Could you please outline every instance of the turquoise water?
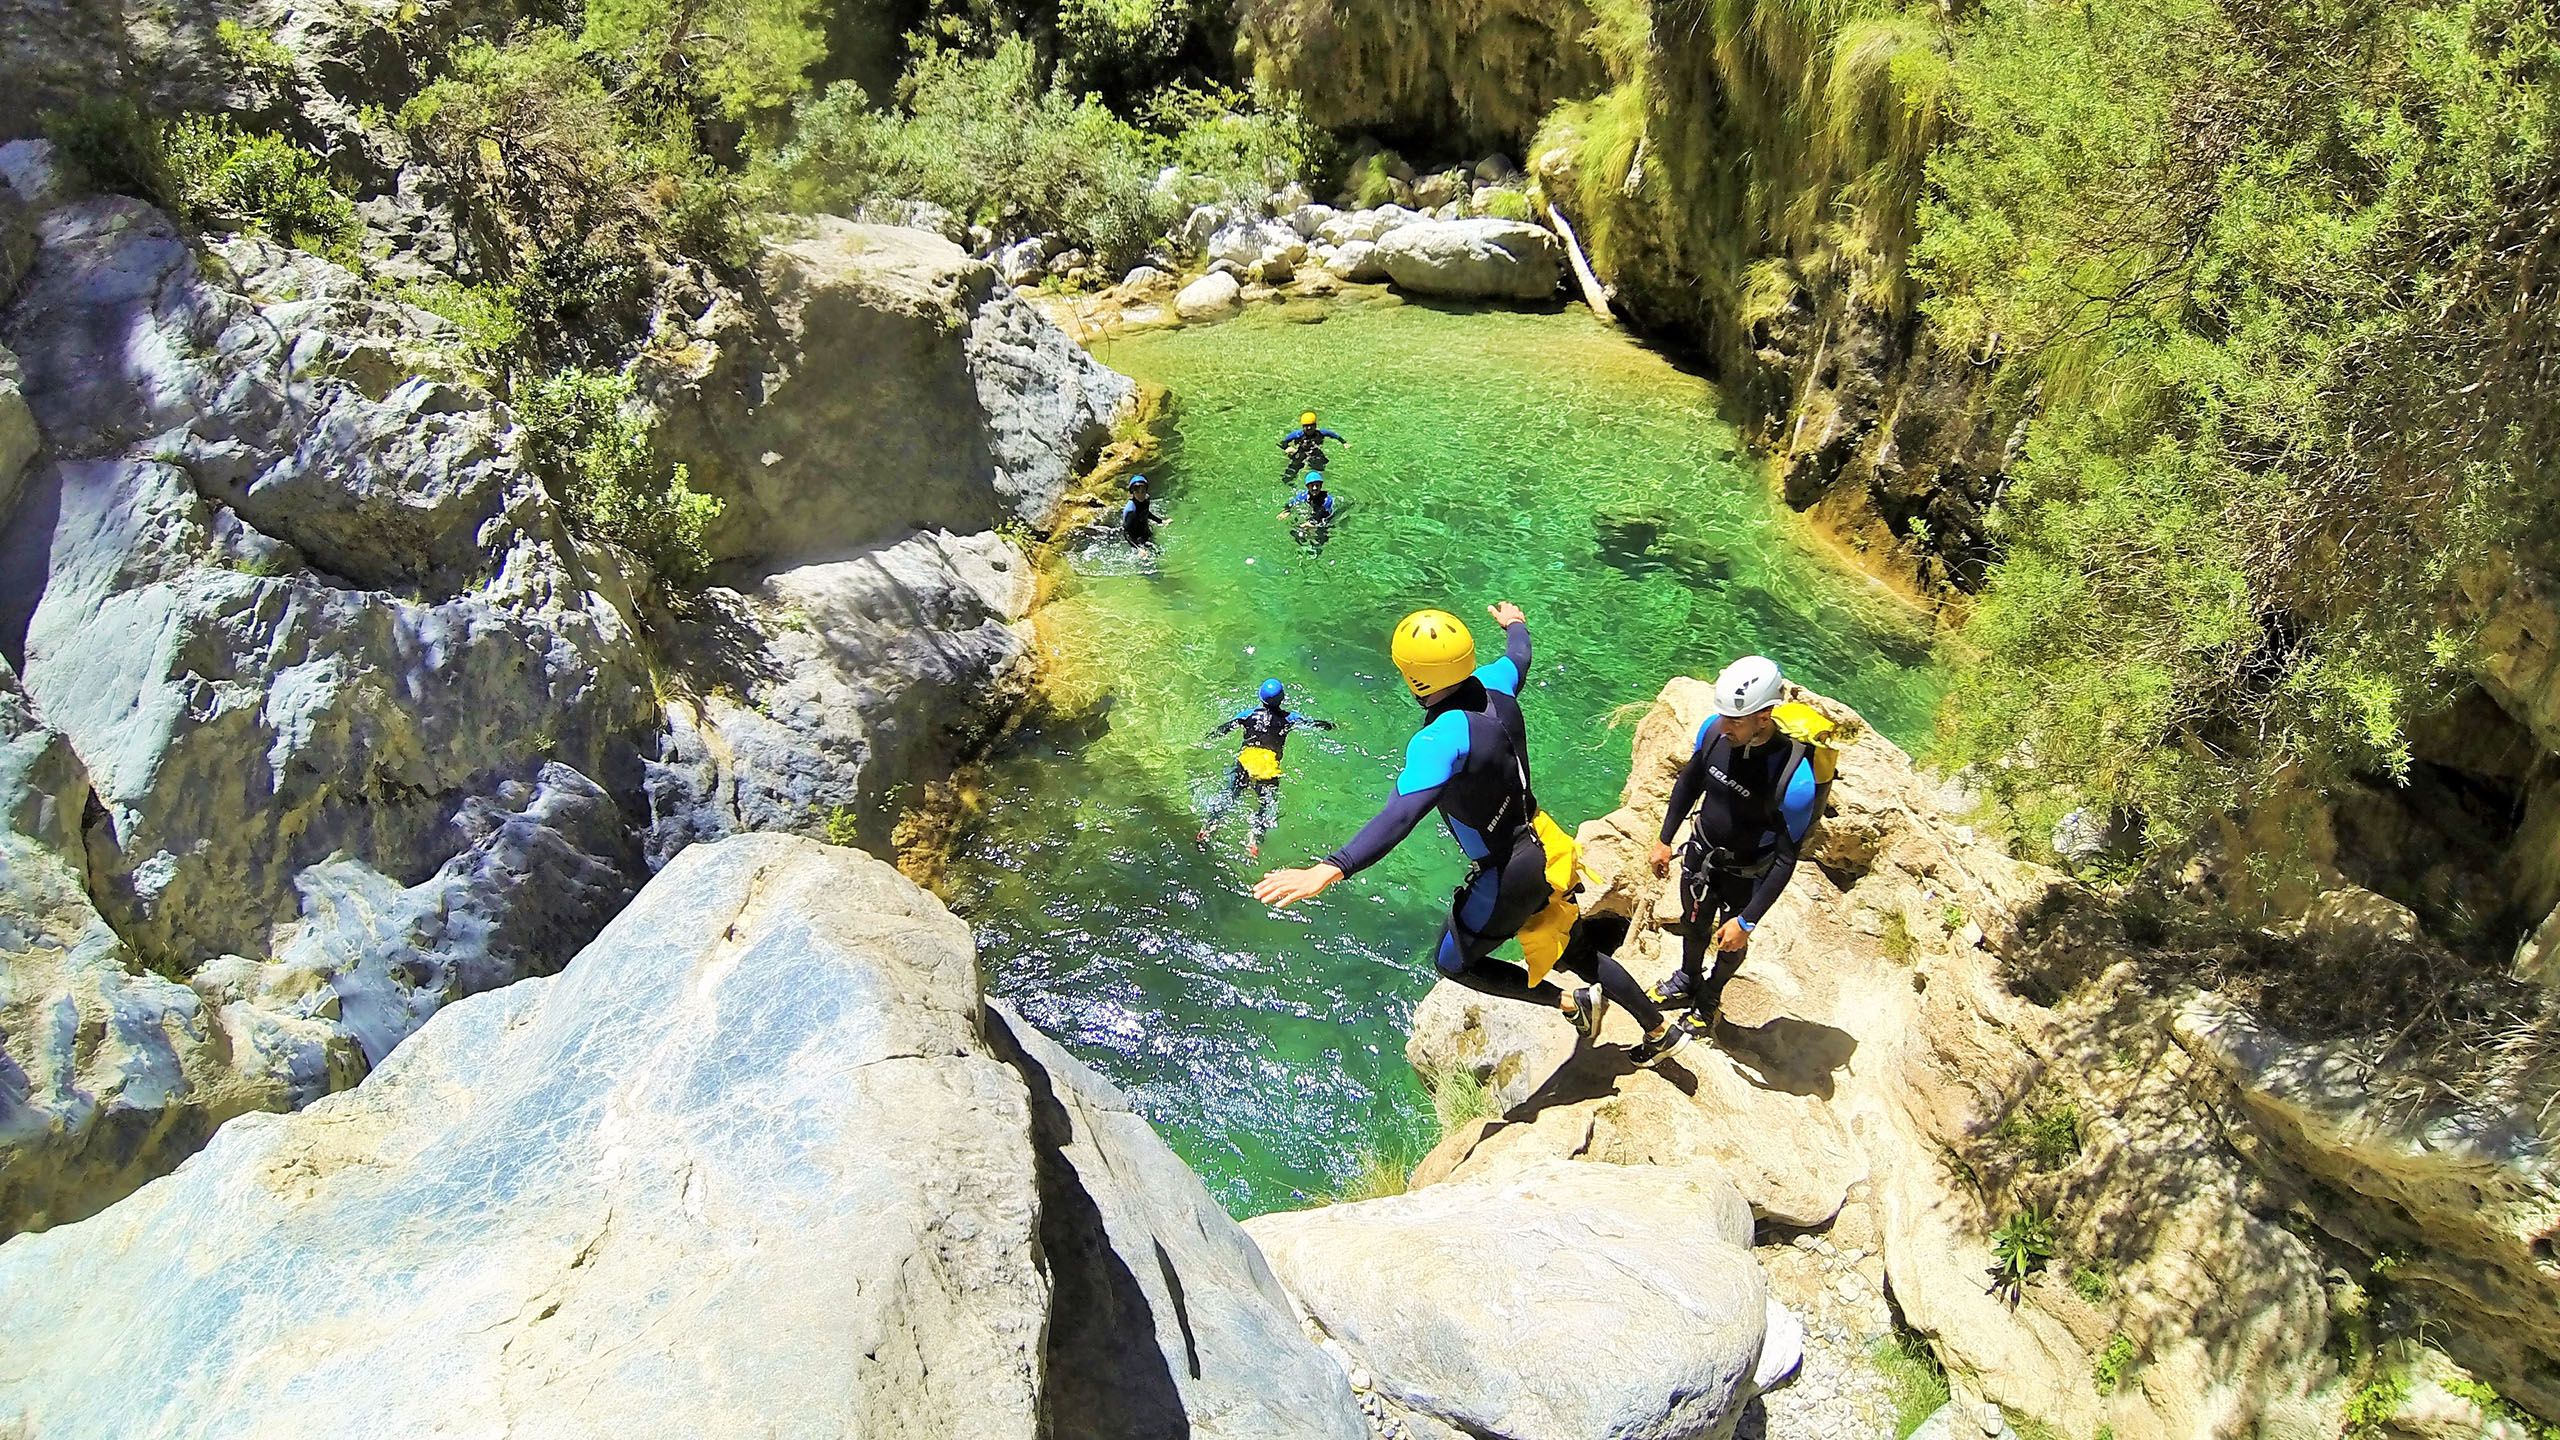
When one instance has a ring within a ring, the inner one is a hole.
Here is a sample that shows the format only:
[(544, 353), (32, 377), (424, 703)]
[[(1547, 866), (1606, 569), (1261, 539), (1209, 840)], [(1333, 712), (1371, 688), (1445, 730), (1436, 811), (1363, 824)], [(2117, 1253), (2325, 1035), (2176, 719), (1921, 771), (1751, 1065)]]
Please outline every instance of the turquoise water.
[[(1429, 1105), (1401, 1055), (1407, 1020), (1431, 980), (1427, 951), (1464, 862), (1434, 821), (1380, 865), (1293, 912), (1271, 912), (1245, 893), (1265, 868), (1310, 863), (1349, 836), (1385, 799), (1417, 714), (1384, 654), (1391, 626), (1410, 609), (1443, 605), (1475, 626), (1486, 659), (1500, 651), (1485, 605), (1507, 598), (1527, 610), (1537, 655), (1524, 695), (1540, 800), (1568, 827), (1615, 807), (1632, 734), (1612, 713), (1650, 700), (1673, 674), (1708, 675), (1734, 655), (1760, 650), (1908, 745), (1924, 734), (1939, 691), (1923, 629), (1872, 585), (1814, 555), (1716, 414), (1710, 387), (1582, 313), (1522, 314), (1370, 303), (1297, 324), (1266, 311), (1221, 326), (1139, 335), (1096, 347), (1106, 364), (1172, 388), (1178, 434), (1156, 468), (1163, 545), (1151, 558), (1098, 534), (1075, 553), (1074, 574), (1042, 617), (1063, 694), (1096, 700), (1100, 718), (1073, 731), (1030, 733), (994, 761), (987, 816), (964, 842), (953, 875), (956, 902), (978, 929), (989, 986), (1124, 1087), (1233, 1212), (1249, 1215), (1332, 1193), (1374, 1152), (1417, 1156), (1435, 1134)], [(1244, 807), (1205, 846), (1195, 841), (1205, 800), (1224, 786), (1236, 741), (1203, 736), (1253, 700), (1266, 676), (1288, 684), (1293, 707), (1340, 725), (1291, 739), (1279, 821), (1259, 861), (1246, 859)], [(1291, 536), (1276, 440), (1309, 407), (1344, 436), (1329, 477), (1345, 509), (1320, 550)]]

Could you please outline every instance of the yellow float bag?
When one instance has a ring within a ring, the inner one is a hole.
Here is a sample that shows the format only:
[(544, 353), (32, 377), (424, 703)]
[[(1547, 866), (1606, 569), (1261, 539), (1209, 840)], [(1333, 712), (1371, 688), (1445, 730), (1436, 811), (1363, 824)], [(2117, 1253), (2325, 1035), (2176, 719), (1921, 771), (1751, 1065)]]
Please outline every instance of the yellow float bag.
[(1238, 756), (1238, 765), (1255, 781), (1269, 781), (1277, 779), (1280, 773), (1280, 758), (1272, 749), (1256, 746), (1250, 746), (1240, 749)]
[(1791, 739), (1805, 746), (1809, 752), (1816, 784), (1829, 784), (1836, 776), (1837, 752), (1831, 743), (1839, 727), (1815, 708), (1800, 701), (1790, 701), (1776, 706), (1772, 717), (1779, 729)]
[(1578, 842), (1547, 814), (1541, 809), (1532, 822), (1546, 857), (1545, 875), (1551, 891), (1549, 903), (1522, 927), (1517, 936), (1532, 986), (1543, 981), (1563, 953), (1580, 910), (1569, 896), (1574, 889), (1579, 852)]

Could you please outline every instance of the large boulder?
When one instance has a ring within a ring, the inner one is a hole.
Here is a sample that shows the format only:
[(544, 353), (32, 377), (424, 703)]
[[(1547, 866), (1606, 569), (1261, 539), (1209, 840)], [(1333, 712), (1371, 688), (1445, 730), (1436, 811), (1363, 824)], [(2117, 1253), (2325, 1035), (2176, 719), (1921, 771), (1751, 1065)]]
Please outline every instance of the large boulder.
[[(37, 713), (81, 761), (86, 895), (118, 944), (102, 949), (64, 928), (67, 970), (22, 973), (17, 993), (139, 1040), (96, 1047), (44, 1027), (8, 1027), (7, 1063), (65, 1079), (0, 1144), (36, 1146), (64, 1169), (0, 1207), (0, 1229), (72, 1219), (178, 1159), (238, 1109), (300, 1103), (349, 1082), (445, 1001), (561, 965), (637, 888), (642, 858), (608, 785), (635, 777), (652, 715), (644, 662), (630, 626), (565, 539), (541, 486), (519, 464), (506, 409), (443, 373), (436, 327), (325, 261), (242, 238), (213, 242), (211, 267), (167, 216), (130, 199), (53, 196), (39, 219), (38, 261), (0, 326), (45, 445), (0, 528), (0, 647)], [(114, 1141), (91, 1125), (73, 1092), (112, 1099)]]
[[(847, 822), (864, 844), (885, 844), (895, 823), (897, 804), (915, 782), (940, 775), (978, 744), (1028, 685), (1031, 649), (1025, 621), (1035, 592), (1034, 566), (1010, 540), (990, 532), (963, 537), (936, 530), (847, 557), (768, 575), (750, 595), (715, 590), (702, 607), (703, 619), (673, 643), (691, 671), (731, 682), (669, 705), (669, 733), (660, 757), (648, 766), (652, 854), (662, 857), (694, 841), (755, 830), (800, 828), (824, 821), (839, 836)], [(723, 657), (740, 649), (752, 655), (745, 664)]]
[(1180, 320), (1192, 323), (1207, 323), (1228, 319), (1241, 312), (1242, 304), (1242, 286), (1232, 273), (1213, 271), (1187, 284), (1176, 297), (1175, 308)]
[(362, 1085), (290, 1117), (254, 1116), (226, 1127), (194, 1162), (96, 1218), (0, 1246), (0, 1430), (34, 1440), (339, 1433), (625, 1435), (1101, 1437), (1164, 1434), (1357, 1440), (1363, 1432), (1347, 1384), (1295, 1325), (1252, 1246), (1118, 1097), (1010, 1016), (984, 1029), (968, 928), (881, 862), (787, 836), (751, 836), (686, 851), (557, 979), (520, 984), (449, 1008)]
[(1379, 247), (1372, 241), (1354, 239), (1345, 241), (1324, 264), (1325, 271), (1339, 280), (1356, 283), (1375, 283), (1388, 279), (1388, 273), (1378, 253)]
[(1378, 260), (1396, 286), (1418, 293), (1461, 298), (1545, 299), (1553, 294), (1560, 276), (1561, 250), (1554, 236), (1543, 228), (1521, 222), (1482, 218), (1413, 223), (1391, 230), (1378, 243)]
[(707, 539), (714, 556), (762, 571), (786, 562), (837, 559), (920, 530), (982, 531), (1010, 521), (1046, 524), (1080, 465), (1098, 450), (1134, 383), (1093, 361), (1026, 300), (999, 285), (995, 270), (936, 234), (820, 217), (775, 240), (760, 265), (767, 314), (753, 321), (734, 312), (691, 346), (654, 351), (642, 371), (643, 387), (659, 407), (659, 444), (689, 467), (694, 484), (726, 502)]
[(1752, 1216), (1741, 1195), (1713, 1172), (1547, 1160), (1490, 1180), (1444, 1184), (1389, 1198), (1258, 1217), (1246, 1224), (1294, 1300), (1395, 1405), (1465, 1435), (1501, 1440), (1658, 1440), (1729, 1435), (1761, 1383), (1778, 1383), (1793, 1361), (1761, 1368), (1770, 1315), (1766, 1285), (1750, 1252)]
[(1405, 1051), (1409, 1063), (1436, 1093), (1452, 1075), (1464, 1074), (1485, 1090), (1492, 1114), (1507, 1114), (1537, 1091), (1574, 1056), (1581, 1041), (1572, 1024), (1555, 1008), (1492, 997), (1445, 979), (1435, 984), (1415, 1010)]

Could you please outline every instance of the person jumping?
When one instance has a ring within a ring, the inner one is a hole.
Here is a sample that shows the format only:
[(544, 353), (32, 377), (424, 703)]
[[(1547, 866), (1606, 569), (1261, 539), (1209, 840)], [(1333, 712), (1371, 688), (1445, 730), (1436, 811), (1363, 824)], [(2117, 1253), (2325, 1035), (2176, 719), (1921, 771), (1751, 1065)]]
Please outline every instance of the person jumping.
[[(1508, 637), (1504, 656), (1477, 668), (1473, 638), (1456, 616), (1437, 610), (1416, 611), (1395, 628), (1391, 656), (1427, 718), (1408, 744), (1395, 796), (1353, 839), (1315, 866), (1271, 871), (1253, 889), (1257, 900), (1284, 909), (1383, 859), (1435, 808), (1471, 864), (1434, 949), (1434, 966), (1446, 977), (1487, 995), (1555, 1006), (1587, 1037), (1595, 1038), (1612, 999), (1638, 1019), (1657, 1058), (1672, 1049), (1671, 1026), (1613, 955), (1610, 922), (1579, 921), (1571, 903), (1573, 842), (1538, 806), (1530, 784), (1525, 721), (1517, 697), (1531, 661), (1531, 645), (1522, 611), (1505, 601), (1488, 608)], [(1550, 964), (1593, 981), (1570, 990), (1545, 981)], [(1495, 962), (1491, 953), (1515, 935), (1522, 940), (1523, 964)]]
[(1317, 413), (1310, 411), (1300, 415), (1298, 427), (1282, 437), (1278, 445), (1290, 458), (1283, 477), (1284, 484), (1293, 482), (1302, 471), (1324, 471), (1328, 466), (1323, 444), (1326, 439), (1347, 446), (1347, 441), (1338, 433), (1319, 427)]
[[(1831, 777), (1829, 750), (1782, 730), (1780, 712), (1787, 685), (1775, 662), (1754, 654), (1734, 661), (1713, 683), (1715, 713), (1698, 730), (1692, 754), (1678, 776), (1649, 862), (1656, 875), (1667, 875), (1675, 836), (1694, 807), (1697, 817), (1681, 856), (1681, 967), (1651, 994), (1663, 1006), (1690, 1010), (1676, 1033), (1701, 1037), (1711, 1032), (1727, 986), (1744, 961), (1751, 934), (1786, 887), (1797, 865), (1800, 848), (1821, 810)], [(1703, 964), (1711, 943), (1717, 958), (1710, 974)]]
[(1290, 729), (1301, 726), (1331, 730), (1335, 722), (1307, 717), (1286, 708), (1283, 682), (1275, 678), (1262, 682), (1259, 706), (1236, 715), (1209, 732), (1211, 740), (1241, 726), (1244, 739), (1225, 792), (1211, 799), (1198, 839), (1204, 844), (1250, 785), (1256, 794), (1249, 830), (1248, 857), (1258, 857), (1262, 840), (1276, 823), (1281, 755)]

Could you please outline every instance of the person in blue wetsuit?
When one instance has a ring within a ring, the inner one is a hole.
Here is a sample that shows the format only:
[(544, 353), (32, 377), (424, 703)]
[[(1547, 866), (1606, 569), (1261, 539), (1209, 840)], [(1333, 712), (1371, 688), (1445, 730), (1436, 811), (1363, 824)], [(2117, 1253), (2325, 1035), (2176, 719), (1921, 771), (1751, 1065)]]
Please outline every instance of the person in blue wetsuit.
[(1307, 475), (1303, 491), (1286, 501), (1282, 512), (1283, 518), (1302, 506), (1306, 509), (1305, 523), (1312, 525), (1329, 524), (1334, 517), (1338, 506), (1336, 499), (1326, 488), (1325, 477), (1321, 471), (1310, 471)]
[(1132, 545), (1151, 546), (1155, 543), (1155, 530), (1165, 520), (1153, 512), (1150, 500), (1151, 490), (1150, 483), (1144, 475), (1136, 475), (1128, 482), (1129, 498), (1120, 515), (1120, 528)]
[[(1711, 1031), (1727, 985), (1743, 964), (1751, 934), (1784, 890), (1798, 863), (1799, 850), (1821, 809), (1825, 789), (1813, 748), (1782, 733), (1776, 715), (1786, 685), (1777, 665), (1761, 656), (1747, 656), (1727, 667), (1714, 683), (1715, 711), (1698, 730), (1692, 754), (1677, 778), (1649, 863), (1658, 875), (1667, 873), (1678, 828), (1694, 809), (1696, 819), (1681, 857), (1682, 965), (1652, 995), (1664, 1005), (1690, 1007), (1678, 1033), (1699, 1037)], [(1717, 958), (1710, 974), (1703, 963), (1711, 944)]]
[(1556, 899), (1534, 817), (1539, 813), (1530, 778), (1525, 720), (1517, 698), (1531, 663), (1531, 642), (1522, 611), (1506, 602), (1488, 608), (1507, 633), (1505, 654), (1477, 668), (1472, 637), (1457, 617), (1436, 609), (1408, 616), (1395, 633), (1392, 656), (1427, 719), (1408, 743), (1395, 797), (1347, 843), (1310, 868), (1273, 870), (1253, 890), (1257, 899), (1280, 908), (1314, 897), (1333, 884), (1378, 862), (1435, 809), (1471, 864), (1432, 953), (1438, 972), (1483, 994), (1556, 1006), (1587, 1036), (1595, 1035), (1607, 1003), (1624, 1004), (1646, 1030), (1649, 1043), (1670, 1031), (1662, 1015), (1610, 952), (1626, 927), (1602, 922), (1579, 922), (1556, 966), (1596, 982), (1573, 990), (1529, 979), (1521, 967), (1492, 960), (1493, 952)]
[(1347, 445), (1347, 440), (1337, 433), (1318, 426), (1316, 412), (1310, 411), (1301, 415), (1298, 427), (1282, 437), (1278, 445), (1290, 459), (1283, 476), (1284, 484), (1294, 481), (1302, 471), (1322, 471), (1328, 467), (1323, 442), (1328, 440)]
[(1331, 730), (1334, 722), (1304, 716), (1287, 708), (1284, 685), (1277, 678), (1264, 680), (1260, 690), (1260, 704), (1227, 720), (1210, 732), (1211, 739), (1240, 728), (1244, 738), (1225, 793), (1212, 800), (1197, 839), (1204, 844), (1250, 785), (1255, 791), (1255, 805), (1249, 827), (1248, 856), (1257, 856), (1263, 839), (1276, 823), (1281, 756), (1290, 730), (1300, 726)]

